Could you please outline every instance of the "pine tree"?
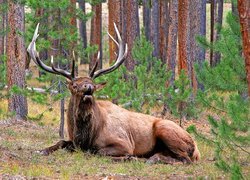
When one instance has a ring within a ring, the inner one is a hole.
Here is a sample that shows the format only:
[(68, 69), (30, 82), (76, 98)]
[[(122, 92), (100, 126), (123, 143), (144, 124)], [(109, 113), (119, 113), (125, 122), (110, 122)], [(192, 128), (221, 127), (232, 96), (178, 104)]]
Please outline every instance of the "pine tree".
[(212, 114), (208, 117), (211, 127), (212, 137), (208, 140), (214, 143), (215, 147), (216, 165), (227, 172), (231, 173), (232, 179), (240, 179), (244, 177), (241, 171), (241, 166), (246, 161), (249, 154), (247, 148), (250, 144), (249, 122), (250, 118), (250, 102), (248, 97), (247, 99), (247, 85), (244, 61), (242, 54), (242, 42), (238, 18), (231, 13), (229, 13), (227, 17), (227, 25), (221, 29), (220, 39), (212, 45), (205, 40), (200, 41), (203, 46), (209, 48), (213, 48), (214, 51), (221, 53), (221, 60), (216, 67), (211, 67), (205, 62), (201, 71), (200, 67), (195, 69), (198, 71), (200, 81), (204, 84), (205, 92), (199, 94), (199, 98), (203, 105), (207, 107), (217, 114), (215, 118)]

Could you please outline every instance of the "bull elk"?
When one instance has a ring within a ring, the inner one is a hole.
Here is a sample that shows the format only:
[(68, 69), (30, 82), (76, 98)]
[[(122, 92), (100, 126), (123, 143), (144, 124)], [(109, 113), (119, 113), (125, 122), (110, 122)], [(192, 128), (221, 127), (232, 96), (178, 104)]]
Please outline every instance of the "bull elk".
[(77, 148), (83, 151), (88, 151), (102, 155), (109, 156), (113, 158), (139, 157), (144, 157), (149, 158), (148, 162), (154, 163), (160, 161), (164, 163), (182, 162), (189, 163), (196, 161), (200, 158), (200, 154), (196, 144), (188, 132), (181, 128), (174, 122), (139, 113), (129, 111), (118, 106), (108, 101), (96, 100), (93, 95), (95, 91), (104, 87), (105, 83), (95, 84), (94, 79), (102, 75), (107, 74), (117, 69), (124, 61), (128, 52), (127, 44), (124, 45), (116, 25), (114, 26), (118, 38), (118, 42), (111, 36), (112, 39), (118, 47), (118, 53), (116, 61), (114, 65), (106, 69), (96, 70), (98, 62), (98, 58), (88, 77), (75, 77), (74, 69), (75, 63), (73, 60), (71, 73), (55, 67), (51, 61), (51, 66), (46, 65), (39, 59), (35, 43), (38, 36), (38, 31), (39, 25), (38, 23), (33, 38), (28, 48), (29, 55), (37, 65), (44, 70), (50, 73), (64, 76), (68, 81), (68, 88), (71, 93), (67, 114), (67, 128), (69, 140), (67, 141), (61, 140), (52, 146), (39, 151), (42, 155), (47, 155), (59, 149), (64, 148), (68, 150), (73, 151)]

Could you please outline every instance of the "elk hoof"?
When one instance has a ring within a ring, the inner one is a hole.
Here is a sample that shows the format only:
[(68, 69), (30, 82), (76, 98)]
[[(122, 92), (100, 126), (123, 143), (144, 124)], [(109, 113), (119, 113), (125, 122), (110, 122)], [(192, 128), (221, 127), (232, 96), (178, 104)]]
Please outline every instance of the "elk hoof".
[(33, 153), (37, 154), (45, 156), (48, 156), (50, 153), (46, 150), (38, 150)]

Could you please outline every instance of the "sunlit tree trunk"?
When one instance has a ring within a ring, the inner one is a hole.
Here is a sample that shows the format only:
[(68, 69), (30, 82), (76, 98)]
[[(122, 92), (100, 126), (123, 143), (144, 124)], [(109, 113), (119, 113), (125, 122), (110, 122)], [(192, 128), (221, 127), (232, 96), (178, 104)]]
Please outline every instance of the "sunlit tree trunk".
[[(101, 68), (102, 66), (102, 30), (102, 3), (98, 3), (100, 4), (92, 5), (92, 11), (94, 14), (91, 20), (91, 30), (90, 41), (90, 45), (96, 45), (98, 48), (99, 53), (100, 51), (100, 58), (98, 68)], [(97, 51), (95, 54), (91, 56), (90, 64), (89, 65), (89, 69), (93, 69), (92, 68), (97, 58), (97, 53), (98, 55)]]
[[(115, 38), (116, 38), (116, 35), (114, 27), (114, 23), (116, 23), (117, 26), (120, 32), (121, 32), (122, 23), (121, 14), (121, 1), (119, 0), (109, 0), (108, 3), (108, 16), (109, 14), (108, 21), (108, 28), (109, 34)], [(112, 39), (109, 38), (109, 51), (110, 59), (109, 63), (111, 64), (116, 58), (117, 46)]]
[[(14, 85), (20, 87), (18, 88), (25, 89), (25, 64), (26, 52), (24, 38), (24, 29), (25, 31), (24, 22), (24, 6), (14, 1), (8, 1), (8, 26), (9, 30), (7, 36), (8, 41), (7, 48), (7, 74), (8, 90), (10, 90)], [(22, 95), (15, 95), (15, 94), (8, 98), (8, 110), (10, 113), (15, 112), (15, 118), (20, 119), (26, 119), (28, 111), (27, 102), (27, 98)]]
[(126, 8), (125, 17), (126, 37), (126, 41), (128, 45), (128, 53), (127, 58), (125, 62), (125, 65), (128, 70), (131, 71), (134, 69), (135, 62), (132, 56), (132, 50), (134, 42), (137, 36), (138, 38), (139, 36), (139, 22), (138, 5), (138, 1), (136, 0), (126, 0), (123, 7)]
[(160, 17), (159, 28), (159, 38), (160, 36), (159, 43), (159, 56), (163, 63), (166, 63), (166, 54), (168, 41), (169, 23), (169, 4), (167, 0), (160, 0), (160, 7), (159, 13)]
[(188, 7), (189, 1), (187, 0), (182, 0), (178, 5), (178, 51), (179, 49), (178, 58), (178, 71), (180, 74), (181, 70), (185, 70), (187, 74), (188, 70), (188, 53), (187, 55), (188, 47), (188, 40), (187, 42), (188, 34)]
[(242, 37), (243, 43), (243, 52), (245, 60), (246, 76), (247, 81), (248, 85), (248, 95), (250, 98), (250, 1), (248, 0), (238, 0), (238, 8), (240, 20), (241, 30)]

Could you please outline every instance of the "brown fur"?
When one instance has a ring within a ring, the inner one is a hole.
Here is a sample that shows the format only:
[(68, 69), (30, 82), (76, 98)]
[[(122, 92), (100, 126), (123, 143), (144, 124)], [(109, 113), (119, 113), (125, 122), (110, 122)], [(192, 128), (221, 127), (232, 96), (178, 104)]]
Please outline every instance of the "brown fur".
[[(156, 154), (148, 160), (151, 164), (159, 161), (171, 164), (174, 160), (190, 163), (199, 160), (200, 156), (198, 148), (189, 133), (188, 133), (172, 121), (160, 119), (155, 117), (139, 113), (129, 111), (118, 106), (108, 101), (96, 101), (92, 95), (92, 93), (102, 85), (95, 85), (90, 78), (83, 77), (85, 78), (77, 78), (76, 80), (69, 82), (69, 88), (72, 94), (69, 104), (67, 116), (68, 116), (67, 120), (69, 140), (59, 143), (59, 145), (48, 148), (42, 151), (45, 154), (49, 154), (59, 148), (72, 149), (72, 141), (75, 148), (79, 148), (83, 150), (89, 150), (95, 153), (116, 157), (125, 156), (141, 156), (146, 157)], [(83, 95), (88, 91), (91, 95)], [(70, 148), (67, 147), (67, 142), (70, 147)]]

